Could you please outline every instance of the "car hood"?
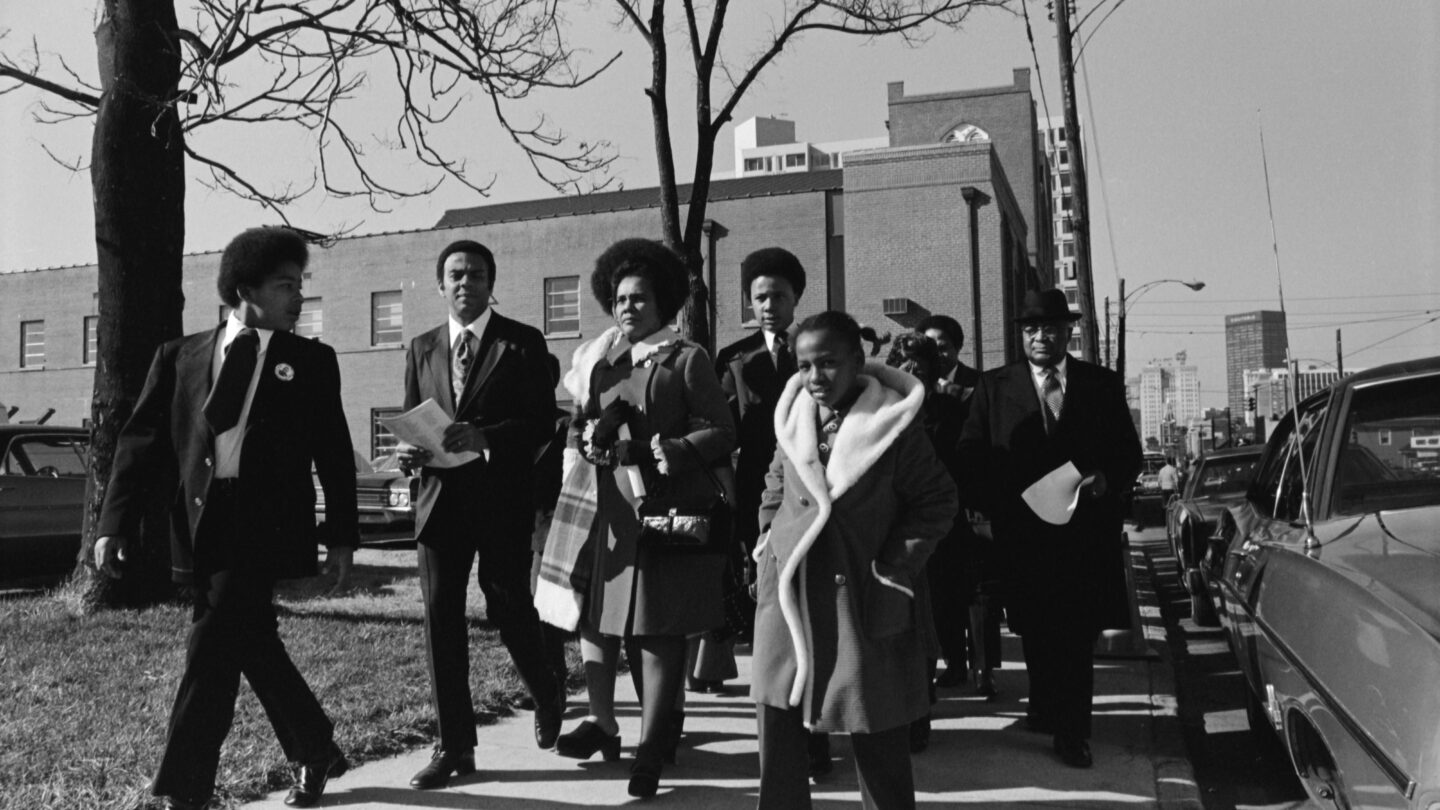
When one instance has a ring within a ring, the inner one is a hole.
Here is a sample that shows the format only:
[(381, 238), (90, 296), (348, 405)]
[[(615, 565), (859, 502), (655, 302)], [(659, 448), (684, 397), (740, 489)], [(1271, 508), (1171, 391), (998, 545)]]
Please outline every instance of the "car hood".
[(1347, 518), (1341, 533), (1322, 547), (1320, 560), (1350, 571), (1356, 580), (1383, 600), (1410, 617), (1433, 637), (1440, 641), (1440, 542), (1440, 506), (1402, 510), (1374, 512), (1358, 518)]

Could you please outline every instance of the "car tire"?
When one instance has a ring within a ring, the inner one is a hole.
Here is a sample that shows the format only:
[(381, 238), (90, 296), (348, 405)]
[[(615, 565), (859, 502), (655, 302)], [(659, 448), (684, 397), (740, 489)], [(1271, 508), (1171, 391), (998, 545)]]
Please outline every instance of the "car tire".
[(1220, 627), (1220, 621), (1209, 593), (1204, 578), (1198, 569), (1191, 568), (1186, 570), (1184, 574), (1184, 584), (1190, 595), (1191, 617), (1195, 624), (1202, 627)]

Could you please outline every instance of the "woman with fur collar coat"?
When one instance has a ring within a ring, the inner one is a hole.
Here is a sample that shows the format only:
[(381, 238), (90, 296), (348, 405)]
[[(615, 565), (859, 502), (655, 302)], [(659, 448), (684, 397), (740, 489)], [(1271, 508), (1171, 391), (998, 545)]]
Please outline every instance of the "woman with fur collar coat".
[(923, 429), (924, 387), (912, 376), (878, 363), (865, 363), (856, 322), (844, 313), (826, 312), (806, 320), (796, 340), (798, 372), (788, 383), (774, 413), (778, 446), (767, 479), (758, 522), (766, 534), (756, 552), (758, 573), (752, 692), (760, 719), (761, 809), (810, 807), (806, 754), (806, 731), (850, 732), (866, 808), (913, 808), (914, 790), (909, 758), (908, 724), (929, 712), (926, 648), (920, 629), (928, 619), (913, 593), (927, 557), (950, 528), (958, 510), (956, 490)]

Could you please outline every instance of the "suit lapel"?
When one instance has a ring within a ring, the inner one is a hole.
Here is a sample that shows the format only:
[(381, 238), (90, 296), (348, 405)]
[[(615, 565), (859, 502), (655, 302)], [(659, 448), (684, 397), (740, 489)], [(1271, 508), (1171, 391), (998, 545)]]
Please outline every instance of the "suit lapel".
[(420, 377), (422, 392), (430, 399), (434, 399), (452, 419), (456, 413), (455, 401), (450, 379), (450, 358), (448, 340), (448, 325), (443, 325), (423, 336), (430, 343), (423, 353), (425, 368)]
[(509, 341), (500, 336), (501, 326), (501, 316), (494, 312), (482, 338), (478, 357), (467, 378), (460, 402), (456, 404), (455, 413), (459, 414), (472, 402), (498, 364), (501, 357), (509, 347)]
[[(216, 343), (224, 329), (223, 324), (207, 334), (202, 333), (191, 338), (182, 349), (176, 363), (177, 378), (184, 381), (186, 399), (194, 404), (197, 413), (201, 411), (213, 385), (213, 362)], [(208, 422), (202, 414), (194, 423), (209, 434)]]

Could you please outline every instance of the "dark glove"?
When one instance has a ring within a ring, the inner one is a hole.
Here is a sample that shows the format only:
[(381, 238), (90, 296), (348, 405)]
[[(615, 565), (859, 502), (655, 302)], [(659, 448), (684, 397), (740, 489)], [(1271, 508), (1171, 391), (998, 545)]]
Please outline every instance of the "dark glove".
[(615, 464), (621, 466), (637, 466), (653, 464), (655, 460), (648, 443), (628, 440), (619, 440), (614, 443), (612, 451)]
[(605, 408), (598, 419), (594, 423), (594, 429), (591, 439), (592, 446), (600, 450), (610, 450), (616, 444), (620, 427), (627, 424), (634, 413), (634, 407), (628, 402), (618, 398)]

